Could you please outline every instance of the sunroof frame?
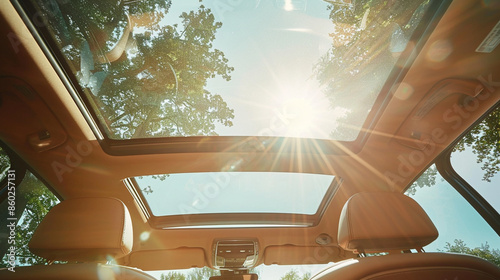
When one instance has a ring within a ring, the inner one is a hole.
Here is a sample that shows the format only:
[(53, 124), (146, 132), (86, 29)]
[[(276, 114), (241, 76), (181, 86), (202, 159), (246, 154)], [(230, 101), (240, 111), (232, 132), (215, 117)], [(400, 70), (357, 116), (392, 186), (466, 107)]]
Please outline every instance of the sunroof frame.
[(312, 227), (318, 225), (332, 199), (342, 182), (341, 178), (334, 176), (332, 181), (318, 207), (317, 211), (313, 215), (305, 214), (273, 213), (218, 213), (157, 216), (153, 215), (152, 211), (134, 178), (128, 178), (124, 180), (125, 185), (132, 195), (139, 206), (151, 227), (159, 229), (194, 228), (204, 227), (213, 228), (252, 227), (258, 226), (261, 227)]
[[(257, 139), (262, 143), (271, 142), (271, 146), (266, 148), (266, 151), (281, 151), (291, 148), (285, 145), (288, 139), (298, 139), (306, 145), (311, 144), (322, 149), (321, 154), (346, 154), (346, 149), (351, 153), (356, 153), (361, 150), (368, 137), (370, 132), (380, 117), (391, 98), (391, 89), (400, 82), (406, 74), (420, 50), (421, 50), (440, 19), (453, 0), (433, 1), (410, 39), (415, 44), (413, 49), (407, 48), (400, 57), (381, 90), (356, 139), (352, 141), (344, 141), (317, 139), (278, 137), (238, 136), (202, 136), (147, 138), (118, 140), (108, 137), (104, 125), (100, 122), (96, 112), (91, 106), (91, 102), (79, 84), (69, 65), (53, 40), (46, 25), (36, 26), (28, 19), (35, 17), (37, 12), (33, 5), (27, 1), (20, 1), (12, 0), (15, 6), (54, 68), (58, 72), (96, 137), (104, 152), (108, 154), (117, 156), (124, 155), (186, 153), (224, 152), (231, 151), (237, 146), (239, 152), (255, 152), (255, 149), (242, 148), (241, 144), (246, 142), (250, 139)], [(396, 65), (405, 65), (400, 68)]]

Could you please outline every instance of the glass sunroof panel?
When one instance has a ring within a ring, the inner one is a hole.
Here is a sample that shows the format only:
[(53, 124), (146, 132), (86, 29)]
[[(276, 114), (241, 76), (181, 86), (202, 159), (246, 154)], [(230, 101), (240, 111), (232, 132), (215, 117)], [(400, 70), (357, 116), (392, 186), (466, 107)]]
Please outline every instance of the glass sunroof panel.
[(106, 135), (112, 139), (190, 136), (274, 136), (328, 139), (350, 141), (356, 138), (385, 82), (429, 5), (429, 0), (399, 1), (359, 0), (248, 0), (242, 1), (200, 0), (144, 0), (140, 1), (102, 0), (71, 1), (39, 0), (32, 2), (36, 10), (35, 25), (47, 28), (53, 41), (69, 66), (69, 75), (73, 75), (82, 88), (85, 98), (97, 117)]
[(198, 214), (233, 213), (275, 213), (312, 215), (316, 213), (328, 190), (333, 184), (334, 176), (329, 175), (297, 173), (261, 172), (211, 172), (207, 173), (186, 173), (135, 177), (137, 185), (150, 208), (154, 216), (161, 216)]

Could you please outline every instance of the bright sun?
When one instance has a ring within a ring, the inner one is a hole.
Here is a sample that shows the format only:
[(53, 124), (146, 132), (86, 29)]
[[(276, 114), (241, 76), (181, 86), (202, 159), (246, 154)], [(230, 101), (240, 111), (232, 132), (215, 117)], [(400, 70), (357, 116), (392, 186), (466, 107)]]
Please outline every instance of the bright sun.
[(292, 136), (299, 137), (310, 134), (311, 130), (320, 122), (320, 110), (313, 104), (312, 100), (304, 98), (299, 98), (293, 97), (284, 100), (283, 107), (283, 112), (285, 112), (287, 117), (287, 121), (286, 126), (287, 130), (287, 134)]
[(332, 114), (332, 110), (329, 101), (320, 90), (310, 90), (298, 87), (289, 87), (282, 89), (282, 93), (275, 101), (275, 112), (277, 112), (283, 124), (278, 134), (294, 137), (305, 138), (328, 138), (330, 130), (325, 128), (335, 122), (335, 118)]

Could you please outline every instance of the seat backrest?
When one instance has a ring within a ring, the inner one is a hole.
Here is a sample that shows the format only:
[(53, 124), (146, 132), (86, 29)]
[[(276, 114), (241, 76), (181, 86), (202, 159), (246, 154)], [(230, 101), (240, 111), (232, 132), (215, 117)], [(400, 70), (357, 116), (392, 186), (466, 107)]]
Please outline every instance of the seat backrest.
[(375, 193), (359, 193), (351, 197), (345, 204), (342, 210), (339, 222), (338, 235), (338, 242), (340, 246), (346, 250), (353, 251), (361, 253), (366, 252), (383, 252), (421, 248), (435, 240), (438, 236), (438, 231), (428, 216), (418, 203), (411, 198), (400, 193), (377, 192)]
[(19, 267), (15, 273), (6, 270), (0, 271), (0, 279), (4, 279), (2, 275), (13, 279), (150, 279), (155, 278), (137, 269), (116, 265), (107, 265), (106, 262), (123, 257), (131, 252), (133, 243), (133, 232), (131, 218), (127, 208), (120, 200), (113, 198), (77, 198), (65, 200), (51, 209), (37, 228), (29, 244), (30, 250), (35, 254), (52, 261), (82, 262), (80, 263), (43, 266)]
[[(423, 253), (422, 248), (438, 238), (438, 233), (433, 223), (423, 209), (411, 198), (399, 193), (377, 192), (379, 193), (359, 193), (351, 197), (343, 207), (339, 221), (338, 242), (342, 248), (360, 254), (389, 252), (388, 255), (375, 256), (352, 259), (340, 262), (315, 275), (312, 279), (316, 280), (337, 279), (375, 279), (379, 280), (412, 279), (438, 280), (473, 279), (500, 279), (500, 268), (485, 260), (473, 256), (448, 253)], [(416, 249), (419, 253), (409, 253), (411, 249)]]

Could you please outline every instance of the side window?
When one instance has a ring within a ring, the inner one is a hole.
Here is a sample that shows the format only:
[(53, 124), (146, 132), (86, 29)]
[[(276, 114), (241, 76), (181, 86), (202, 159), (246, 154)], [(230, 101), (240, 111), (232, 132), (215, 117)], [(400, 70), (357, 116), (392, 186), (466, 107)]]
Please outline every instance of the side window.
[(467, 201), (446, 181), (436, 171), (436, 167), (432, 166), (407, 190), (406, 194), (416, 200), (423, 208), (434, 223), (439, 233), (439, 237), (433, 242), (424, 248), (426, 251), (437, 252), (451, 252), (471, 254), (484, 258), (500, 266), (500, 237)]
[[(478, 256), (488, 260), (500, 267), (500, 237), (484, 219), (456, 189), (441, 177), (433, 164), (405, 193), (413, 198), (423, 207), (435, 224), (439, 232), (439, 236), (437, 240), (427, 246), (426, 251), (444, 251), (469, 254)], [(500, 208), (500, 154), (500, 109), (496, 109), (479, 124), (470, 131), (464, 137), (456, 146), (451, 154), (451, 168), (475, 190), (498, 212)]]
[[(2, 219), (0, 231), (2, 242), (0, 242), (0, 255), (3, 256), (0, 266), (6, 267), (10, 270), (15, 271), (16, 266), (21, 266), (39, 264), (48, 264), (47, 260), (32, 254), (29, 250), (28, 245), (35, 230), (43, 218), (51, 208), (59, 202), (56, 196), (36, 177), (31, 172), (22, 170), (19, 171), (14, 168), (8, 168), (5, 172), (7, 179), (7, 195), (0, 205)], [(18, 179), (23, 179), (18, 185)]]
[(500, 108), (494, 111), (484, 120), (470, 131), (455, 148), (451, 155), (451, 162), (453, 169), (479, 193), (498, 212), (500, 212), (500, 112)]

